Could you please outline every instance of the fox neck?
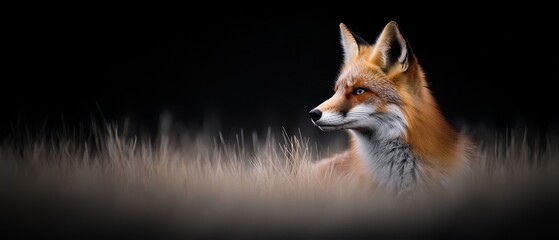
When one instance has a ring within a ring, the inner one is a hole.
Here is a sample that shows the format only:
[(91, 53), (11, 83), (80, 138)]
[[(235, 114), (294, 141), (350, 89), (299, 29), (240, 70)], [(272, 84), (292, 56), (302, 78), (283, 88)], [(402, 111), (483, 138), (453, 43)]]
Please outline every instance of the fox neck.
[(428, 89), (424, 87), (420, 91), (419, 96), (408, 103), (404, 103), (403, 109), (403, 113), (407, 121), (406, 129), (405, 133), (401, 136), (402, 140), (409, 145), (414, 155), (425, 163), (432, 166), (436, 166), (441, 169), (450, 167), (454, 164), (454, 160), (458, 158), (458, 146), (459, 136), (452, 128), (440, 112), (433, 98)]
[(377, 184), (387, 190), (393, 191), (397, 193), (413, 192), (418, 181), (417, 174), (417, 160), (408, 144), (398, 137), (394, 138), (381, 138), (374, 132), (358, 130), (349, 130), (352, 137), (352, 148), (360, 157), (364, 162), (364, 164), (371, 173)]

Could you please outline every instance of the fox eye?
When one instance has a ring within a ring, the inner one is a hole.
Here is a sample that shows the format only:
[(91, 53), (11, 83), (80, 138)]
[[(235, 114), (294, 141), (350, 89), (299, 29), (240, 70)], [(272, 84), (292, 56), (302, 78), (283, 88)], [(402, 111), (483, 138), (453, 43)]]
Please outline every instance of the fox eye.
[(366, 92), (366, 90), (362, 88), (357, 88), (353, 90), (352, 94), (357, 95), (358, 95), (362, 94)]

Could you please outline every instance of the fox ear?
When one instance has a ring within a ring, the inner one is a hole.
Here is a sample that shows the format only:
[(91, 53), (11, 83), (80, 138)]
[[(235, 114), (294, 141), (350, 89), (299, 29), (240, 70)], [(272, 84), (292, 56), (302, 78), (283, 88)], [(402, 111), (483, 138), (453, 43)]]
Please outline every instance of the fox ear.
[(345, 24), (341, 23), (340, 22), (339, 28), (340, 26), (341, 42), (342, 46), (344, 50), (344, 62), (346, 63), (351, 59), (356, 58), (359, 54), (359, 45), (368, 45), (368, 43), (360, 37), (357, 35), (353, 33), (347, 28)]
[(406, 39), (399, 29), (398, 24), (394, 21), (392, 21), (387, 24), (375, 43), (374, 53), (372, 58), (374, 62), (380, 66), (384, 72), (387, 72), (397, 67), (400, 72), (406, 72), (408, 68), (411, 53), (411, 49)]

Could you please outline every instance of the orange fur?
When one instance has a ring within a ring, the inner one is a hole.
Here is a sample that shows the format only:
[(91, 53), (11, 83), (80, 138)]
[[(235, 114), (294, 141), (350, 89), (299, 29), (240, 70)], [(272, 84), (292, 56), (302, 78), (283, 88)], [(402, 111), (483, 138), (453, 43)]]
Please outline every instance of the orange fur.
[(316, 164), (319, 170), (320, 175), (326, 178), (329, 178), (334, 175), (339, 176), (347, 176), (356, 178), (358, 182), (364, 185), (374, 186), (374, 183), (368, 174), (364, 165), (363, 167), (363, 162), (359, 160), (359, 156), (356, 155), (355, 151), (349, 150), (326, 159), (322, 160)]

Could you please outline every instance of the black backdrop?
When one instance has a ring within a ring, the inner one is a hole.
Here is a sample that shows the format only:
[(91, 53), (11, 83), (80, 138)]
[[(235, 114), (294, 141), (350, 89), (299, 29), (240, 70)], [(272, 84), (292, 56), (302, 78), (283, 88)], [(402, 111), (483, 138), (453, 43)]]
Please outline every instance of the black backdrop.
[(548, 6), (519, 6), (512, 8), (488, 9), (482, 6), (439, 6), (441, 10), (404, 8), (400, 6), (382, 6), (372, 3), (344, 9), (328, 9), (280, 12), (237, 10), (221, 13), (207, 9), (184, 8), (171, 10), (127, 10), (112, 11), (83, 8), (74, 11), (37, 9), (28, 12), (24, 10), (9, 20), (4, 31), (5, 72), (0, 103), (4, 114), (1, 120), (2, 136), (17, 129), (55, 128), (63, 118), (66, 125), (87, 124), (90, 118), (101, 116), (110, 121), (128, 118), (147, 128), (156, 128), (161, 113), (171, 113), (176, 120), (196, 129), (209, 126), (226, 131), (242, 128), (257, 130), (272, 126), (284, 126), (291, 129), (312, 127), (307, 115), (309, 110), (330, 96), (341, 59), (338, 25), (342, 21), (352, 30), (372, 43), (388, 21), (395, 20), (400, 24), (426, 73), (433, 93), (445, 115), (453, 122), (482, 123), (505, 127), (520, 121), (544, 130), (558, 121), (557, 94), (553, 85), (559, 80), (558, 39), (556, 33), (558, 19)]

